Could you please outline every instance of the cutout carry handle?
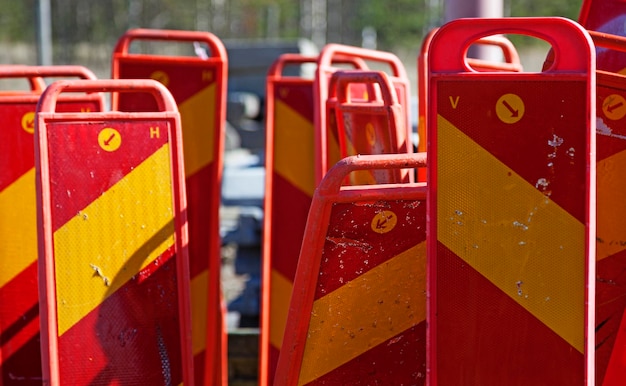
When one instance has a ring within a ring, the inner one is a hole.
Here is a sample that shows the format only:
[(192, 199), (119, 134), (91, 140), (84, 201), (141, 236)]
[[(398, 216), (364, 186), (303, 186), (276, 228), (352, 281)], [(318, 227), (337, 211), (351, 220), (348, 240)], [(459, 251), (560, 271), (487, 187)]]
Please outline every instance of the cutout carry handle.
[(42, 102), (39, 111), (52, 113), (56, 111), (57, 102), (60, 94), (64, 92), (141, 92), (151, 94), (157, 103), (158, 111), (164, 112), (169, 111), (175, 112), (177, 109), (176, 104), (171, 95), (163, 85), (155, 80), (147, 79), (138, 79), (136, 80), (62, 80), (54, 82), (48, 87), (44, 93), (45, 99), (42, 95)]
[(557, 17), (530, 18), (529, 17), (512, 18), (483, 19), (478, 23), (471, 19), (460, 19), (453, 23), (449, 23), (440, 28), (433, 37), (433, 41), (445, 39), (447, 46), (446, 50), (435, 50), (430, 53), (430, 67), (432, 72), (473, 72), (466, 56), (469, 46), (483, 37), (499, 34), (517, 34), (531, 36), (548, 42), (554, 51), (554, 63), (547, 71), (561, 72), (585, 70), (589, 68), (590, 57), (594, 54), (590, 50), (586, 50), (581, 47), (589, 47), (591, 39), (587, 31), (579, 25), (565, 18)]
[(139, 28), (129, 30), (119, 39), (115, 48), (114, 53), (126, 56), (131, 55), (129, 51), (131, 43), (136, 40), (157, 41), (164, 41), (198, 43), (206, 43), (210, 50), (210, 54), (215, 57), (226, 57), (225, 50), (217, 37), (209, 32), (169, 30), (145, 29)]

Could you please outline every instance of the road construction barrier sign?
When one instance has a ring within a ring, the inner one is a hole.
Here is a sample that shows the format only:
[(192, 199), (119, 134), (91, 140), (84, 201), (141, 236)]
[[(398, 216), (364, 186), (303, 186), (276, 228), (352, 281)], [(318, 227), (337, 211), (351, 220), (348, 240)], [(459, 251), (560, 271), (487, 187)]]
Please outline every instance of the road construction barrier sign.
[(404, 108), (402, 123), (409, 139), (411, 135), (410, 112), (409, 106), (410, 100), (410, 90), (408, 78), (406, 71), (401, 61), (396, 55), (387, 52), (337, 44), (327, 44), (318, 57), (314, 80), (314, 98), (319, 107), (314, 115), (315, 153), (320, 159), (315, 164), (315, 180), (318, 184), (325, 174), (339, 159), (332, 157), (338, 153), (331, 151), (337, 139), (330, 136), (334, 131), (332, 127), (334, 119), (332, 110), (328, 111), (323, 107), (330, 95), (329, 87), (331, 77), (338, 69), (334, 63), (338, 58), (345, 57), (354, 58), (366, 63), (376, 64), (388, 68), (385, 72), (393, 85), (399, 104)]
[[(620, 74), (597, 70), (596, 76), (597, 88), (596, 92), (597, 188), (596, 282), (596, 333), (595, 337), (596, 343), (596, 385), (615, 386), (622, 384), (626, 378), (626, 365), (624, 361), (626, 354), (626, 281), (622, 274), (626, 268), (626, 251), (621, 229), (625, 229), (626, 204), (622, 198), (623, 182), (622, 174), (626, 167), (626, 77)], [(618, 36), (589, 31), (598, 49), (626, 52), (626, 38)]]
[[(180, 119), (175, 102), (165, 87), (153, 80), (75, 80), (54, 82), (45, 90), (38, 107), (35, 140), (40, 295), (43, 384), (51, 385), (137, 384), (164, 385), (193, 385), (187, 224)], [(158, 108), (155, 112), (130, 113), (110, 112), (62, 113), (57, 110), (58, 97), (65, 92), (139, 92), (151, 94)]]
[[(329, 95), (329, 84), (332, 73), (349, 68), (367, 70), (365, 59), (389, 64), (392, 82), (403, 103), (408, 99), (408, 83), (402, 63), (392, 54), (340, 45), (327, 45), (318, 57), (310, 57), (294, 54), (284, 54), (273, 64), (268, 73), (266, 88), (266, 170), (271, 171), (266, 174), (264, 210), (263, 262), (262, 275), (263, 288), (261, 318), (260, 374), (260, 385), (271, 384), (276, 362), (281, 344), (294, 275), (312, 195), (322, 170), (326, 168), (329, 159), (338, 160), (339, 149), (338, 140), (325, 134), (334, 132), (331, 126), (337, 121), (326, 120), (326, 101)], [(316, 65), (314, 78), (283, 76), (284, 66), (303, 65), (308, 63)], [(355, 92), (362, 96), (358, 87)], [(408, 121), (408, 116), (402, 121)]]
[[(35, 111), (41, 94), (45, 87), (45, 76), (91, 79), (96, 79), (92, 72), (82, 66), (44, 66), (2, 65), (0, 69), (0, 78), (19, 80), (30, 86), (31, 90), (5, 90), (0, 93), (0, 117), (3, 138), (0, 142), (0, 385), (14, 384), (18, 379), (27, 382), (41, 382), (38, 291), (37, 293), (37, 239), (34, 155), (34, 145)], [(63, 95), (58, 102), (59, 111), (100, 111), (105, 107), (102, 95), (94, 94)]]
[[(316, 63), (317, 58), (293, 54), (283, 54), (273, 64), (268, 73), (266, 85), (266, 175), (264, 205), (263, 260), (262, 277), (261, 328), (259, 362), (259, 385), (271, 385), (281, 345), (297, 262), (309, 208), (315, 187), (315, 175), (314, 116), (321, 107), (314, 99), (314, 80), (303, 76), (286, 76), (283, 72), (287, 66), (299, 66)], [(341, 63), (350, 66), (360, 66), (360, 62), (351, 58), (337, 58)]]
[[(501, 19), (464, 19), (451, 22), (438, 29), (429, 46), (428, 123), (429, 210), (428, 255), (429, 260), (428, 371), (430, 385), (456, 385), (463, 384), (498, 385), (559, 384), (578, 385), (593, 384), (594, 365), (595, 195), (595, 66), (593, 45), (587, 32), (576, 23), (563, 18), (505, 18)], [(553, 64), (546, 71), (536, 73), (472, 72), (463, 58), (464, 48), (477, 39), (498, 33), (527, 35), (547, 41), (556, 54)]]
[[(509, 39), (502, 35), (495, 35), (481, 38), (473, 45), (478, 46), (491, 46), (499, 48), (502, 52), (502, 57), (503, 61), (494, 61), (469, 57), (466, 58), (468, 65), (473, 69), (479, 71), (522, 71), (523, 69), (519, 56), (515, 47)], [(417, 129), (418, 137), (418, 144), (417, 148), (418, 152), (425, 152), (427, 148), (426, 113), (428, 110), (427, 105), (428, 91), (427, 93), (428, 75), (428, 71), (427, 67), (428, 59), (428, 48), (433, 35), (438, 30), (435, 28), (429, 32), (423, 40), (418, 58), (417, 66), (418, 100), (418, 125)], [(427, 181), (426, 169), (418, 169), (417, 180), (423, 182)]]
[[(337, 123), (329, 125), (328, 136), (333, 131), (338, 142), (340, 159), (353, 155), (380, 154), (402, 154), (411, 153), (413, 148), (410, 142), (410, 133), (404, 120), (405, 106), (400, 105), (394, 87), (386, 73), (379, 71), (364, 71), (338, 71), (330, 77), (329, 96), (326, 102), (328, 116)], [(348, 183), (354, 185), (406, 182), (412, 181), (413, 175), (405, 171), (388, 169), (386, 170), (363, 170), (350, 174)]]
[(396, 155), (352, 156), (341, 161), (329, 171), (316, 191), (312, 204), (299, 261), (283, 344), (276, 374), (276, 385), (360, 384), (424, 385), (426, 377), (426, 346), (425, 337), (426, 297), (425, 293), (426, 265), (426, 186), (422, 183), (390, 184), (341, 187), (350, 171), (425, 167), (425, 153)]
[[(113, 54), (112, 77), (116, 79), (156, 79), (167, 87), (176, 100), (181, 116), (183, 130), (190, 244), (189, 249), (192, 286), (192, 305), (195, 366), (197, 382), (218, 385), (227, 382), (226, 328), (225, 323), (226, 306), (222, 297), (220, 278), (221, 260), (219, 228), (219, 214), (225, 131), (226, 110), (227, 58), (224, 46), (216, 36), (207, 32), (136, 29), (129, 31), (120, 38)], [(154, 109), (154, 101), (139, 94), (113, 94), (113, 108), (125, 111), (149, 111)], [(158, 53), (158, 47), (186, 47), (190, 50), (195, 47), (196, 56), (169, 56), (160, 54), (134, 53), (130, 46), (142, 43), (152, 43)]]

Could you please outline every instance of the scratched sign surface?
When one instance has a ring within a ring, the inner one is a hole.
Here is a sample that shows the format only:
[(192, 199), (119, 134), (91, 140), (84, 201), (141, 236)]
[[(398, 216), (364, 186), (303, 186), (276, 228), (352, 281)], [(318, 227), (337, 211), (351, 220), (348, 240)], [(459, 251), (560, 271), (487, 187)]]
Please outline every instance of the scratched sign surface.
[(435, 83), (437, 94), (436, 129), (428, 134), (436, 136), (436, 265), (432, 272), (436, 277), (436, 320), (435, 333), (438, 385), (455, 385), (467, 383), (470, 378), (482, 385), (515, 384), (583, 384), (585, 379), (586, 327), (586, 276), (588, 264), (585, 247), (588, 188), (586, 184), (588, 138), (586, 120), (586, 84), (584, 79), (545, 82), (528, 80), (517, 82), (483, 79), (479, 88), (473, 81), (447, 80), (443, 77)]
[(326, 234), (326, 241), (321, 252), (319, 273), (315, 287), (315, 296), (310, 316), (298, 384), (314, 385), (351, 383), (359, 381), (363, 384), (425, 384), (425, 201), (378, 201), (378, 202), (334, 203)]
[[(314, 195), (303, 244), (307, 246), (300, 255), (283, 343), (276, 374), (276, 384), (289, 385), (359, 384), (363, 385), (390, 384), (423, 385), (426, 378), (426, 300), (425, 296), (426, 240), (426, 187), (422, 184), (371, 185), (338, 189), (328, 187), (344, 180), (347, 175), (339, 168), (332, 168)], [(407, 159), (402, 159), (397, 166), (407, 166)]]
[(48, 123), (48, 133), (50, 194), (53, 204), (50, 209), (54, 249), (54, 277), (47, 278), (54, 283), (55, 304), (48, 304), (56, 314), (56, 337), (51, 337), (58, 345), (59, 384), (86, 385), (131, 384), (175, 385), (182, 383), (182, 370), (176, 247), (169, 129), (167, 121), (147, 121), (137, 122), (107, 121), (67, 124), (63, 122)]

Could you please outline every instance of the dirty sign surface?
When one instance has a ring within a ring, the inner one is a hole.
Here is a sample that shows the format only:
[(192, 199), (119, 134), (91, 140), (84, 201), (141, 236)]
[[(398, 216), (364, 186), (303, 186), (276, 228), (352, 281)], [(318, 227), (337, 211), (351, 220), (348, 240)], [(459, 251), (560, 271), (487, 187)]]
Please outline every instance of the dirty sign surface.
[[(295, 278), (293, 297), (277, 371), (277, 383), (286, 385), (365, 384), (425, 384), (425, 317), (426, 313), (425, 282), (426, 222), (425, 187), (413, 184), (401, 185), (372, 185), (328, 195), (318, 192), (314, 197), (303, 243), (308, 248), (303, 248)], [(336, 180), (341, 182), (345, 175), (339, 175)], [(338, 170), (330, 169), (329, 176)]]
[[(173, 213), (166, 128), (162, 122), (147, 122), (140, 128), (125, 124), (107, 124), (50, 127), (49, 146), (56, 151), (50, 161), (50, 176), (54, 238), (55, 275), (58, 323), (60, 378), (62, 383), (79, 384), (103, 384), (134, 379), (159, 384), (169, 384), (163, 379), (181, 380), (180, 356), (171, 354), (180, 352), (179, 336)], [(76, 347), (81, 347), (79, 356)]]
[[(191, 364), (188, 267), (186, 251), (181, 247), (185, 241), (183, 187), (180, 166), (180, 120), (170, 95), (155, 82), (114, 83), (77, 82), (52, 84), (42, 98), (36, 129), (37, 188), (40, 205), (38, 234), (40, 253), (40, 286), (42, 290), (42, 350), (45, 381), (52, 385), (64, 384), (83, 385), (134, 384), (177, 385), (190, 378)], [(113, 86), (141, 87), (166, 99), (161, 104), (163, 112), (137, 114), (83, 113), (77, 114), (53, 112), (55, 92), (66, 86), (92, 88)]]
[[(476, 73), (448, 71), (436, 51), (447, 35), (433, 38), (430, 69), (429, 149), (431, 201), (430, 216), (435, 221), (429, 234), (429, 288), (432, 298), (429, 316), (432, 384), (445, 385), (558, 384), (583, 385), (587, 376), (592, 375), (593, 341), (593, 297), (587, 284), (593, 273), (592, 234), (594, 207), (590, 204), (594, 190), (591, 94), (595, 86), (590, 78), (591, 63), (559, 61), (555, 66), (569, 67), (569, 73), (552, 74)], [(550, 31), (553, 22), (521, 21)], [(581, 39), (581, 46), (589, 51), (589, 41)], [(472, 29), (469, 21), (455, 25)], [(564, 28), (553, 33), (558, 38)]]

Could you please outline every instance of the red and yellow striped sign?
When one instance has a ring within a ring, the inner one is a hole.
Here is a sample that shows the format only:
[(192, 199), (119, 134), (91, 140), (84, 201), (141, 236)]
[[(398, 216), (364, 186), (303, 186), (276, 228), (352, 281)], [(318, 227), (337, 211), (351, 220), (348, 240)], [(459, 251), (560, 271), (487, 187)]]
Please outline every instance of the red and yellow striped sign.
[[(404, 66), (398, 57), (392, 53), (339, 44), (328, 44), (322, 50), (316, 62), (317, 66), (314, 79), (314, 97), (319, 106), (314, 117), (315, 137), (315, 152), (319, 158), (315, 166), (315, 180), (319, 183), (326, 173), (341, 157), (339, 146), (339, 137), (336, 130), (337, 118), (334, 104), (331, 100), (334, 96), (336, 85), (331, 79), (334, 73), (346, 69), (337, 67), (338, 63), (349, 64), (358, 70), (368, 70), (368, 64), (374, 64), (382, 68), (392, 84), (399, 104), (404, 108), (400, 121), (408, 136), (412, 130), (409, 111), (410, 91), (409, 82)], [(363, 94), (363, 87), (352, 87), (349, 93), (350, 96), (367, 99), (372, 98)]]
[(398, 161), (394, 167), (414, 167), (423, 159), (404, 155), (385, 158), (377, 156), (350, 157), (329, 172), (314, 196), (304, 241), (294, 285), (294, 297), (291, 303), (285, 336), (277, 371), (277, 383), (283, 385), (351, 384), (424, 384), (426, 375), (425, 338), (426, 219), (425, 188), (424, 184), (377, 185), (339, 190), (347, 171), (365, 170), (364, 165), (370, 163), (381, 169), (389, 169), (390, 160)]
[[(263, 262), (263, 295), (261, 310), (261, 331), (259, 381), (261, 385), (271, 385), (281, 346), (299, 253), (311, 201), (315, 187), (315, 167), (322, 155), (315, 153), (315, 116), (325, 107), (322, 101), (315, 102), (315, 81), (307, 78), (282, 76), (284, 66), (315, 62), (318, 58), (284, 53), (274, 64), (267, 77), (266, 124), (266, 170), (271, 171), (266, 174), (266, 185), (264, 211)], [(329, 151), (338, 152), (338, 143), (329, 137)], [(354, 61), (343, 59), (354, 66)]]
[(42, 289), (42, 344), (44, 383), (53, 385), (122, 384), (193, 384), (192, 375), (189, 305), (189, 288), (184, 190), (179, 163), (181, 158), (180, 123), (173, 101), (161, 105), (167, 109), (162, 112), (135, 114), (84, 113), (76, 114), (54, 112), (54, 97), (65, 88), (69, 91), (119, 86), (142, 91), (158, 90), (158, 95), (165, 99), (167, 91), (155, 82), (116, 83), (111, 81), (94, 84), (77, 81), (50, 86), (43, 96), (36, 129), (37, 183), (39, 210), (40, 285)]
[[(227, 379), (225, 334), (225, 305), (222, 298), (220, 278), (221, 259), (219, 229), (219, 213), (225, 127), (227, 62), (225, 48), (213, 34), (190, 31), (140, 30), (130, 30), (120, 38), (114, 54), (113, 78), (124, 79), (156, 79), (168, 88), (176, 100), (181, 116), (183, 130), (190, 244), (189, 248), (191, 276), (193, 328), (193, 348), (195, 359), (196, 379), (198, 383), (224, 384)], [(129, 43), (134, 40), (151, 40), (180, 43), (200, 42), (209, 45), (211, 57), (206, 58), (136, 54), (132, 55), (127, 52)], [(134, 94), (122, 94), (115, 100), (114, 107), (124, 111), (149, 111), (155, 108), (153, 99)]]
[[(626, 215), (626, 205), (620, 194), (623, 188), (623, 180), (620, 175), (626, 168), (626, 77), (613, 73), (598, 71), (597, 76), (596, 120), (597, 146), (597, 228), (596, 249), (597, 253), (596, 278), (596, 385), (620, 385), (626, 377), (626, 367), (623, 347), (626, 346), (624, 334), (626, 302), (626, 283), (622, 275), (625, 265), (625, 241), (621, 231), (625, 225), (623, 216)], [(597, 47), (612, 48), (626, 51), (626, 38), (604, 34), (591, 33)]]
[[(410, 142), (410, 129), (404, 120), (407, 107), (400, 104), (391, 77), (382, 72), (357, 70), (353, 71), (339, 71), (333, 74), (330, 83), (331, 93), (337, 96), (327, 101), (328, 110), (334, 110), (337, 123), (334, 128), (337, 133), (341, 158), (351, 155), (411, 153), (413, 148)], [(351, 175), (348, 182), (353, 185), (374, 184), (408, 181), (412, 176), (397, 170), (362, 170)], [(355, 98), (354, 94), (360, 91), (362, 93)], [(332, 90), (334, 85), (337, 90)]]
[[(260, 363), (259, 381), (261, 385), (272, 384), (274, 371), (281, 347), (294, 278), (311, 199), (320, 177), (320, 171), (325, 169), (328, 162), (338, 160), (340, 154), (336, 115), (336, 104), (326, 103), (329, 95), (329, 84), (332, 74), (341, 69), (330, 65), (342, 64), (361, 69), (366, 69), (364, 58), (386, 62), (396, 59), (393, 55), (341, 45), (328, 45), (317, 58), (290, 54), (282, 55), (272, 66), (267, 76), (266, 127), (266, 170), (265, 213), (263, 247), (263, 288), (261, 324)], [(282, 71), (286, 65), (299, 65), (314, 62), (318, 66), (315, 79), (283, 76)], [(402, 91), (401, 101), (407, 100), (408, 87), (403, 68), (398, 60), (392, 67), (398, 83), (396, 87)], [(362, 97), (363, 86), (354, 88), (348, 91)]]
[[(580, 27), (562, 18), (454, 21), (440, 29), (430, 44), (429, 124), (429, 187), (432, 193), (429, 217), (434, 221), (429, 231), (430, 291), (432, 301), (429, 316), (429, 374), (431, 384), (442, 385), (475, 384), (488, 385), (557, 384), (584, 385), (593, 378), (593, 288), (590, 284), (594, 273), (594, 194), (595, 190), (593, 97), (595, 88), (590, 38)], [(496, 32), (551, 36), (553, 47), (563, 40), (577, 47), (577, 59), (570, 60), (568, 47), (558, 47), (561, 56), (555, 63), (554, 73), (517, 74), (513, 73), (471, 73), (456, 65), (444, 52), (462, 54), (456, 45)]]
[[(437, 29), (435, 28), (428, 33), (423, 40), (417, 62), (418, 92), (418, 124), (417, 128), (418, 140), (417, 150), (424, 153), (427, 149), (427, 135), (426, 120), (428, 96), (427, 90), (428, 80), (428, 50), (431, 39)], [(521, 71), (523, 70), (518, 53), (514, 45), (504, 35), (494, 35), (480, 38), (475, 44), (479, 45), (499, 47), (502, 50), (504, 62), (499, 62), (487, 61), (468, 57), (466, 59), (473, 69), (479, 71)], [(417, 180), (423, 182), (427, 181), (426, 169), (418, 170)]]
[(259, 384), (271, 386), (282, 342), (293, 285), (306, 219), (315, 187), (314, 176), (313, 81), (300, 78), (283, 78), (278, 74), (267, 79), (267, 129), (266, 185), (264, 211), (263, 262), (263, 295), (261, 313), (261, 333), (259, 375)]
[[(33, 134), (35, 123), (35, 111), (42, 90), (36, 86), (32, 92), (10, 93), (0, 93), (0, 111), (3, 139), (0, 143), (0, 384), (10, 384), (19, 379), (34, 383), (41, 382), (38, 293), (37, 288), (37, 238)], [(87, 70), (78, 66), (3, 66), (0, 70), (0, 77), (26, 78), (31, 79), (48, 74), (68, 76), (77, 75), (96, 78)], [(77, 96), (59, 101), (59, 111), (100, 111), (103, 107), (102, 97)]]

